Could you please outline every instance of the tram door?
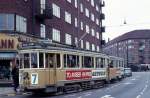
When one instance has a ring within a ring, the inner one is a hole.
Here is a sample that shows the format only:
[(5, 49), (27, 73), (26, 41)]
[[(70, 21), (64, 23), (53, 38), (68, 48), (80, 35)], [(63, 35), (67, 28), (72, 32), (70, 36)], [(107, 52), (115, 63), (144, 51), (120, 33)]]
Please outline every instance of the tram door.
[(56, 60), (57, 62), (56, 58), (56, 54), (52, 53), (48, 53), (47, 55), (46, 53), (46, 61), (48, 66), (46, 66), (48, 70), (46, 71), (48, 72), (47, 75), (46, 75), (49, 83), (47, 84), (55, 84), (56, 82), (56, 64), (57, 64)]

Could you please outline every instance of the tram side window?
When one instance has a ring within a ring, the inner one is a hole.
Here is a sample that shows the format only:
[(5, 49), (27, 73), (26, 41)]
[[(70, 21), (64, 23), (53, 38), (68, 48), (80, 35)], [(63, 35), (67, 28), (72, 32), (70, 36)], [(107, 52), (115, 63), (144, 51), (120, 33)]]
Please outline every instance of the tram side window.
[(96, 68), (101, 68), (101, 59), (100, 58), (96, 58)]
[(104, 68), (105, 64), (105, 58), (101, 58), (101, 68)]
[(39, 53), (39, 68), (44, 68), (44, 54), (43, 53)]
[(67, 68), (78, 68), (79, 66), (79, 56), (75, 55), (65, 54), (64, 57), (64, 67)]
[(57, 68), (60, 68), (61, 64), (60, 66), (60, 54), (55, 55), (58, 57), (56, 57), (57, 59), (57, 63), (56, 61), (57, 64)]
[(30, 60), (29, 55), (30, 54), (26, 53), (24, 55), (24, 68), (30, 68)]
[(82, 64), (84, 68), (93, 68), (94, 66), (94, 58), (93, 57), (85, 56), (84, 55), (84, 60), (83, 64)]
[(31, 67), (34, 68), (38, 68), (37, 59), (37, 53), (31, 53)]
[(19, 61), (19, 68), (22, 69), (24, 64), (23, 65), (23, 61), (24, 59), (23, 54), (19, 54), (19, 58), (20, 56)]
[(111, 61), (109, 65), (110, 68), (113, 68), (113, 61)]

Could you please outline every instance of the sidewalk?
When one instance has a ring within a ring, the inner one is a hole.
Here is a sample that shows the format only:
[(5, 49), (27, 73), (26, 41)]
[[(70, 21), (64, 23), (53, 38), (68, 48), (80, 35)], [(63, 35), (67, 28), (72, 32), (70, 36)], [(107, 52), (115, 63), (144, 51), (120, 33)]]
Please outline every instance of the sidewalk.
[(13, 87), (0, 87), (0, 97), (5, 96), (15, 96), (16, 95), (13, 89)]

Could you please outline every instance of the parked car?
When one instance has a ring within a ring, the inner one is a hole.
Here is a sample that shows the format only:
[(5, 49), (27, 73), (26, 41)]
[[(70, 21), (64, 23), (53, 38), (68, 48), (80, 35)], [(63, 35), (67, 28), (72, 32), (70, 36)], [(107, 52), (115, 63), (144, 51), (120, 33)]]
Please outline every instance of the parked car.
[(124, 68), (124, 75), (125, 77), (129, 77), (133, 75), (132, 74), (131, 68)]

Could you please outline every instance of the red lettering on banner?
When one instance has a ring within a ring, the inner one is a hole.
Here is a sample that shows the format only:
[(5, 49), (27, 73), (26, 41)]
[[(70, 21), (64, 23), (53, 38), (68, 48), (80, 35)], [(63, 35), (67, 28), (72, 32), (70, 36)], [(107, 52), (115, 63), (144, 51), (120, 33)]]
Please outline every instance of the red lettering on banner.
[(84, 79), (88, 79), (92, 78), (92, 74), (91, 70), (67, 70), (66, 73), (66, 80), (75, 80)]

